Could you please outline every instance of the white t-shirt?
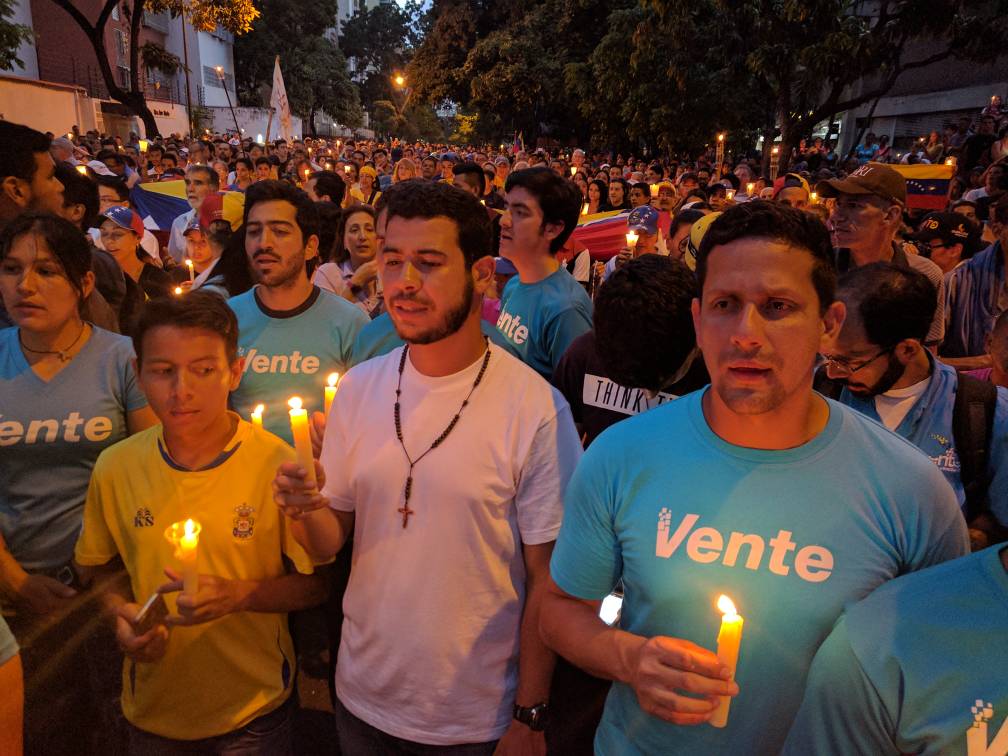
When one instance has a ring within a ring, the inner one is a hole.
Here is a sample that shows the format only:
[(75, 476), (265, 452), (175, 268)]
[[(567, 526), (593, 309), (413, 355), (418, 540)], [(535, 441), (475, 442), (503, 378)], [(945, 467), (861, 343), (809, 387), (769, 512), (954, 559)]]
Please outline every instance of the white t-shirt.
[(930, 376), (923, 380), (906, 388), (898, 389), (892, 389), (875, 397), (876, 409), (884, 425), (890, 430), (894, 431), (900, 424), (916, 403), (924, 394), (931, 380)]
[(185, 229), (192, 219), (196, 217), (196, 209), (190, 209), (189, 211), (176, 217), (171, 226), (168, 248), (168, 252), (177, 263), (181, 264), (186, 255), (186, 246), (184, 234)]
[[(353, 562), (343, 605), (345, 615), (336, 674), (336, 692), (352, 714), (390, 735), (433, 745), (485, 742), (500, 738), (509, 726), (517, 683), (519, 632), (525, 597), (525, 570), (521, 545), (555, 541), (562, 520), (562, 495), (582, 451), (569, 407), (559, 392), (518, 359), (491, 343), (488, 369), (450, 435), (414, 467), (409, 524), (404, 529), (401, 511), (409, 466), (395, 435), (393, 407), (402, 348), (355, 366), (342, 380), (329, 417), (320, 459), (328, 477), (323, 491), (334, 509), (355, 512)], [(402, 381), (401, 414), (405, 446), (414, 460), (424, 453), (458, 411), (481, 367), (482, 359), (456, 374), (438, 378), (422, 376), (407, 359)]]

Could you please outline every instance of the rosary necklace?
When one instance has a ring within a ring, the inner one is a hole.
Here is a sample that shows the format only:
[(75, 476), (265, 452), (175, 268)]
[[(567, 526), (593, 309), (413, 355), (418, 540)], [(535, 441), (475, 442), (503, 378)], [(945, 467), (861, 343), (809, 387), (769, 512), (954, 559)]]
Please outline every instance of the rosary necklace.
[(415, 460), (411, 458), (405, 446), (403, 438), (400, 405), (401, 384), (409, 347), (408, 345), (404, 347), (398, 370), (398, 378), (394, 411), (395, 428), (397, 438), (409, 465), (409, 470), (404, 489), (404, 505), (396, 511), (403, 515), (402, 524), (403, 529), (407, 528), (409, 515), (416, 513), (408, 507), (412, 491), (414, 467), (432, 451), (445, 441), (457, 424), (474, 391), (481, 382), (488, 367), (490, 356), (490, 351), (488, 343), (481, 367), (468, 394), (463, 401), (459, 410), (451, 420), (445, 429), (433, 442), (429, 448)]
[(68, 362), (71, 358), (70, 351), (78, 342), (81, 338), (87, 326), (87, 323), (82, 323), (81, 329), (73, 342), (64, 349), (60, 350), (38, 350), (28, 347), (25, 343), (22, 336), (21, 329), (18, 329), (18, 337), (21, 347), (27, 351), (35, 354), (52, 355), (56, 355), (61, 362)]

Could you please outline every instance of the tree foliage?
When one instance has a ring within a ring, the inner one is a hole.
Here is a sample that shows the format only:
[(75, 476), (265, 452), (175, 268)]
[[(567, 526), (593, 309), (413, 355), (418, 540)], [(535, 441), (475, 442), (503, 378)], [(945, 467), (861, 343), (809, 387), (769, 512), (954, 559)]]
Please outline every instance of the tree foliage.
[(235, 40), (236, 85), (240, 102), (245, 105), (265, 107), (269, 104), (275, 58), (279, 54), (287, 95), (293, 112), (308, 120), (309, 131), (314, 133), (314, 119), (317, 112), (324, 111), (341, 124), (352, 127), (361, 123), (362, 115), (357, 91), (350, 80), (344, 55), (326, 33), (336, 14), (336, 0), (319, 0), (309, 3), (298, 0), (266, 0), (261, 3), (262, 15), (249, 33)]
[[(185, 12), (188, 21), (198, 30), (211, 31), (219, 26), (235, 34), (244, 34), (260, 14), (251, 0), (105, 0), (93, 19), (80, 9), (74, 0), (53, 0), (57, 7), (63, 10), (84, 33), (93, 48), (104, 83), (111, 97), (126, 106), (142, 119), (148, 136), (160, 134), (153, 114), (147, 104), (140, 71), (141, 49), (139, 43), (141, 22), (145, 12), (154, 13), (166, 12), (176, 17)], [(129, 86), (120, 86), (111, 67), (105, 40), (106, 27), (113, 11), (118, 6), (130, 23), (129, 46)]]
[(734, 140), (753, 142), (758, 134), (771, 139), (778, 132), (788, 151), (818, 123), (886, 94), (904, 72), (949, 59), (992, 62), (1000, 53), (1008, 24), (1008, 0), (782, 0), (509, 0), (433, 0), (428, 21), (429, 30), (408, 68), (415, 96), (432, 103), (451, 102), (479, 114), (479, 130), (496, 129), (499, 137), (523, 129), (526, 137), (547, 136), (620, 147), (642, 145), (678, 149), (701, 149), (717, 131), (728, 130)]
[(9, 22), (15, 11), (15, 5), (14, 0), (0, 0), (0, 69), (7, 70), (11, 69), (14, 65), (23, 68), (25, 63), (17, 57), (18, 49), (22, 43), (30, 41), (32, 37), (32, 31), (30, 27)]

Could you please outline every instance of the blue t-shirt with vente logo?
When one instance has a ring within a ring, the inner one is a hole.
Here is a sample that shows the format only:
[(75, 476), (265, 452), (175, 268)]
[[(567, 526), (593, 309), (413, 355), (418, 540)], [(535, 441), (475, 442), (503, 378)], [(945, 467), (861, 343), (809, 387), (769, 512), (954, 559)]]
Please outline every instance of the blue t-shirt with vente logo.
[(19, 344), (17, 327), (0, 330), (0, 530), (10, 552), (26, 572), (52, 571), (70, 560), (81, 526), (84, 501), (93, 466), (101, 451), (127, 436), (127, 413), (147, 406), (147, 401), (137, 384), (132, 363), (134, 352), (129, 338), (94, 327), (88, 341), (64, 368), (48, 380), (43, 380), (30, 367)]
[(357, 333), (369, 320), (363, 311), (343, 298), (315, 287), (312, 294), (301, 307), (289, 312), (270, 311), (257, 300), (256, 287), (227, 301), (236, 315), (239, 327), (239, 354), (244, 360), (242, 380), (230, 397), (231, 407), (246, 421), (257, 404), (264, 404), (263, 427), (289, 443), (293, 443), (287, 401), (293, 396), (299, 396), (309, 414), (324, 410), (324, 390), (328, 375), (334, 372), (345, 373), (350, 365), (351, 350)]
[(970, 543), (953, 492), (939, 471), (916, 448), (850, 409), (830, 400), (828, 424), (814, 439), (794, 449), (775, 451), (736, 447), (717, 436), (706, 423), (701, 390), (614, 425), (599, 436), (581, 460), (565, 495), (564, 519), (551, 562), (551, 575), (561, 589), (581, 599), (600, 600), (622, 579), (625, 592), (620, 627), (636, 635), (681, 638), (714, 651), (721, 618), (715, 604), (720, 593), (732, 598), (745, 621), (736, 676), (741, 692), (732, 702), (726, 728), (676, 726), (643, 712), (631, 686), (614, 683), (595, 740), (596, 752), (605, 756), (726, 753), (777, 754), (798, 708), (811, 658), (845, 607), (892, 578), (966, 554)]

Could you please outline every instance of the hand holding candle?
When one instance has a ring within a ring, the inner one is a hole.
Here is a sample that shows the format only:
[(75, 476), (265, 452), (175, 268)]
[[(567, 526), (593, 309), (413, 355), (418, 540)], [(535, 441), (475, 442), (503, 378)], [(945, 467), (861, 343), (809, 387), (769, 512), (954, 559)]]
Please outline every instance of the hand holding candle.
[(294, 396), (288, 400), (291, 428), (299, 464), (306, 470), (305, 483), (312, 487), (316, 486), (313, 454), (308, 423), (307, 411), (302, 408), (302, 398)]
[(198, 549), (198, 543), (201, 527), (199, 522), (190, 518), (182, 522), (173, 523), (165, 530), (165, 535), (175, 548), (174, 557), (180, 564), (183, 577), (183, 594), (188, 595), (195, 595), (198, 589), (198, 567), (197, 563)]
[[(719, 633), (717, 639), (717, 655), (722, 664), (731, 672), (730, 680), (734, 680), (737, 666), (744, 619), (738, 615), (734, 604), (730, 598), (722, 594), (718, 599), (717, 606), (723, 615)], [(718, 705), (709, 721), (712, 726), (722, 728), (726, 726), (727, 722), (731, 698), (727, 696), (722, 696)]]

